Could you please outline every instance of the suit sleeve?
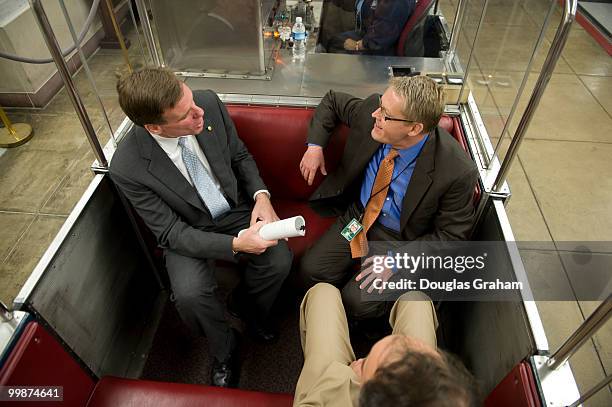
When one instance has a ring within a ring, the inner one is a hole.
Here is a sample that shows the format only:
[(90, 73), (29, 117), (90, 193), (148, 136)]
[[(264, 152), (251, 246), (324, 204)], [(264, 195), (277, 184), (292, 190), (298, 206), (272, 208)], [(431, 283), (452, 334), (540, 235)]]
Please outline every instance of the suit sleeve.
[(329, 90), (315, 110), (314, 115), (310, 123), (308, 131), (307, 142), (326, 147), (332, 134), (338, 123), (343, 123), (350, 127), (357, 117), (357, 113), (363, 101), (363, 100), (348, 94)]
[(113, 180), (131, 203), (137, 212), (156, 237), (159, 245), (164, 248), (168, 248), (182, 255), (197, 258), (225, 259), (230, 260), (234, 258), (232, 247), (233, 236), (203, 231), (192, 227), (183, 221), (155, 192), (123, 175), (111, 170), (111, 176)]
[(215, 93), (215, 97), (220, 109), (226, 134), (231, 157), (231, 165), (238, 182), (241, 187), (247, 192), (248, 196), (253, 197), (256, 191), (261, 190), (267, 190), (266, 186), (261, 178), (255, 161), (238, 135), (234, 124), (225, 106)]
[(434, 220), (434, 228), (433, 232), (418, 237), (414, 241), (437, 241), (468, 240), (473, 226), (475, 213), (473, 202), (474, 190), (478, 176), (477, 169), (472, 167), (457, 178), (447, 191), (440, 199), (438, 210)]

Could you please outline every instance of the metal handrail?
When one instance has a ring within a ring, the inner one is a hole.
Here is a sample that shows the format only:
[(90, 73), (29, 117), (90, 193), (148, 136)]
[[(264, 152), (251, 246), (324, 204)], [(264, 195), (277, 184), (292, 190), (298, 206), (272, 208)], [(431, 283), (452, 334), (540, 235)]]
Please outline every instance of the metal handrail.
[(584, 394), (580, 398), (567, 407), (577, 407), (585, 402), (602, 389), (606, 386), (612, 382), (612, 375), (609, 375), (603, 379), (591, 389)]
[(480, 36), (486, 14), (487, 8), (490, 0), (485, 0), (481, 13), (479, 21), (477, 28), (472, 45), (470, 49), (468, 59), (464, 73), (463, 80), (456, 103), (458, 104), (461, 99), (464, 92), (466, 88), (467, 83), (471, 65), (474, 58), (475, 50), (477, 44)]
[(451, 59), (453, 58), (456, 52), (456, 48), (458, 43), (459, 34), (461, 31), (466, 10), (468, 1), (466, 0), (459, 0), (454, 20), (449, 43), (449, 48), (448, 53)]
[(108, 168), (108, 163), (105, 156), (85, 107), (79, 95), (54, 33), (40, 0), (29, 0), (32, 9), (48, 47), (60, 75), (66, 87), (67, 92), (73, 104), (91, 147), (100, 166), (104, 168)]
[[(553, 13), (556, 6), (556, 2), (551, 2), (548, 12), (546, 16), (538, 38), (535, 44), (521, 83), (518, 90), (517, 95), (502, 130), (498, 141), (495, 147), (493, 155), (494, 157), (498, 156), (498, 152), (503, 142), (504, 136), (508, 131), (513, 119), (519, 103), (521, 99), (529, 77), (538, 52), (544, 39), (547, 30), (550, 17)], [(487, 164), (487, 169), (490, 167)]]
[(612, 315), (612, 294), (609, 294), (606, 300), (601, 303), (597, 308), (560, 347), (548, 360), (547, 365), (551, 370), (555, 370), (565, 363), (578, 349), (598, 331)]
[(493, 190), (497, 192), (501, 189), (509, 172), (537, 107), (552, 75), (557, 62), (567, 41), (570, 27), (575, 18), (577, 7), (577, 0), (565, 0), (563, 15), (551, 46), (527, 106), (510, 144), (509, 149), (493, 184)]
[(139, 15), (144, 37), (151, 56), (152, 61), (155, 66), (162, 66), (162, 64), (157, 48), (151, 25), (148, 17), (148, 13), (146, 3), (142, 0), (136, 0), (136, 5), (137, 11)]

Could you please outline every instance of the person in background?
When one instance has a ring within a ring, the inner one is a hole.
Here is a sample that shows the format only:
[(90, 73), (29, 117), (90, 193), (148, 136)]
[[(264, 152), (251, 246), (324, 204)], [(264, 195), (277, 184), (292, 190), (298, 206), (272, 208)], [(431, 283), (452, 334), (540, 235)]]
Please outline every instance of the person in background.
[(356, 12), (354, 30), (343, 32), (332, 37), (323, 45), (329, 53), (336, 53), (366, 54), (377, 55), (395, 55), (395, 48), (405, 25), (414, 10), (416, 2), (415, 0), (357, 0), (355, 4)]
[(477, 391), (474, 379), (462, 364), (453, 356), (436, 348), (437, 319), (433, 305), (425, 294), (415, 291), (406, 293), (396, 301), (391, 312), (389, 321), (393, 330), (391, 334), (375, 342), (366, 358), (356, 359), (350, 342), (347, 321), (339, 290), (329, 284), (319, 283), (309, 290), (303, 300), (300, 310), (300, 332), (304, 363), (295, 391), (294, 407), (307, 406), (345, 407), (349, 406), (370, 407), (390, 406), (397, 407), (457, 407), (468, 407), (477, 405)]

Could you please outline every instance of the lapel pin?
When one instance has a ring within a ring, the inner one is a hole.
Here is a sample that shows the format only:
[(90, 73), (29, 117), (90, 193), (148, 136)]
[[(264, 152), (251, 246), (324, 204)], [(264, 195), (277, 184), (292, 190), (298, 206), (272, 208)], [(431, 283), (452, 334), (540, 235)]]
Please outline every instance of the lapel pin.
[(212, 130), (212, 126), (209, 125), (207, 128), (207, 129), (210, 133)]

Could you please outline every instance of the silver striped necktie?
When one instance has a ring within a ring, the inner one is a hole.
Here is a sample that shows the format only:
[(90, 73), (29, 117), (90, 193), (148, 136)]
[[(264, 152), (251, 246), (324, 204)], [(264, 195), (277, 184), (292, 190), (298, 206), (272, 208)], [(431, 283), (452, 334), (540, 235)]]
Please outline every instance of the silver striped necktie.
[(186, 137), (180, 137), (178, 143), (182, 153), (182, 159), (187, 169), (189, 175), (201, 199), (209, 210), (214, 220), (231, 209), (229, 204), (217, 187), (215, 186), (211, 175), (188, 145)]

